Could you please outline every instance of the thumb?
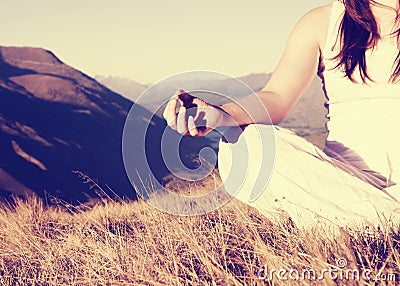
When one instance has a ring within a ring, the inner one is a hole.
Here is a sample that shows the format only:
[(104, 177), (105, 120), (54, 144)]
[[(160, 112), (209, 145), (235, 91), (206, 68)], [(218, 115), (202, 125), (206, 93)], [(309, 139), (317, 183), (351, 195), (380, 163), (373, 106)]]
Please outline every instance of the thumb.
[(177, 91), (178, 95), (178, 98), (181, 102), (186, 108), (189, 108), (193, 106), (193, 101), (195, 97), (181, 89)]

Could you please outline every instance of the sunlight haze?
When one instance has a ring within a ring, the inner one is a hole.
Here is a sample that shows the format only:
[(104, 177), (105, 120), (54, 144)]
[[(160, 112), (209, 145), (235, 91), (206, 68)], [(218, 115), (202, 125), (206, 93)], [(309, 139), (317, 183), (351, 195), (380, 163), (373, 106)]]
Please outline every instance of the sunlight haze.
[(11, 46), (29, 46), (42, 47), (52, 51), (64, 62), (92, 76), (98, 75), (126, 77), (142, 83), (155, 82), (174, 74), (191, 70), (211, 70), (238, 76), (256, 72), (271, 72), (279, 59), (290, 31), (300, 17), (306, 12), (314, 7), (325, 5), (333, 1), (325, 0), (273, 1), (267, 0), (241, 1), (212, 0), (194, 1), (171, 0), (167, 1), (130, 1), (126, 0), (108, 1), (80, 1), (74, 0), (62, 1), (39, 0), (35, 1), (6, 1), (2, 2), (2, 8), (0, 45)]

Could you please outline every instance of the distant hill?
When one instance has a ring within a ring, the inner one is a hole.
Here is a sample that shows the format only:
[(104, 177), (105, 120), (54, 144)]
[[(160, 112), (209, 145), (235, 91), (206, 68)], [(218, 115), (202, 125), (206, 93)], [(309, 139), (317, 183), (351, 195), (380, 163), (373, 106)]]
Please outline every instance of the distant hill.
[[(278, 124), (294, 131), (322, 148), (327, 134), (325, 128), (327, 109), (323, 106), (326, 100), (322, 88), (321, 80), (317, 76), (309, 88), (286, 119)], [(182, 82), (173, 80), (164, 84), (158, 85), (148, 92), (153, 92), (144, 98), (141, 98), (141, 102), (145, 107), (161, 116), (163, 103), (179, 88), (189, 90), (195, 88), (202, 87), (209, 90), (216, 91), (222, 94), (226, 94), (236, 99), (238, 99), (248, 95), (249, 90), (237, 84), (236, 79), (228, 78), (224, 78), (208, 79), (201, 78)], [(99, 81), (112, 89), (120, 91), (125, 97), (137, 99), (146, 88), (132, 80), (109, 77), (98, 77)], [(237, 78), (255, 91), (260, 91), (267, 83), (271, 77), (271, 73), (267, 74), (263, 73), (255, 73)], [(201, 94), (203, 99), (214, 104), (222, 104), (229, 101), (212, 94)]]
[[(135, 198), (135, 193), (125, 173), (121, 147), (122, 143), (122, 133), (126, 117), (133, 103), (79, 71), (63, 63), (51, 52), (38, 48), (0, 47), (0, 194), (5, 195), (14, 194), (21, 195), (35, 193), (41, 196), (47, 194), (72, 202), (83, 201), (90, 197), (96, 197), (95, 190), (72, 171), (76, 170), (86, 174), (95, 181), (106, 191), (110, 189), (118, 195)], [(164, 120), (153, 115), (138, 105), (139, 115), (130, 117), (135, 122), (130, 129), (131, 136), (135, 136), (136, 127), (149, 125), (147, 132), (153, 144), (146, 145), (149, 163), (157, 178), (161, 179), (169, 173), (162, 161), (160, 150), (160, 139), (166, 125)], [(204, 140), (187, 138), (196, 142), (189, 144), (188, 153), (196, 153)], [(137, 146), (132, 146), (131, 156), (135, 159)]]
[[(153, 90), (153, 96), (148, 96), (141, 98), (141, 102), (145, 104), (147, 108), (154, 112), (179, 88), (189, 89), (187, 90), (202, 88), (220, 92), (222, 94), (232, 95), (236, 97), (240, 96), (247, 95), (248, 89), (237, 90), (236, 80), (229, 77), (220, 77), (204, 79), (205, 78), (194, 79), (182, 81), (174, 80), (158, 83), (155, 87), (151, 84), (145, 85), (139, 83), (133, 80), (125, 78), (109, 76), (98, 76), (100, 75), (94, 77), (98, 82), (106, 86), (116, 92), (133, 101), (136, 101), (141, 94), (147, 89), (149, 88)], [(243, 77), (237, 78), (255, 90), (260, 90), (270, 78), (270, 74), (259, 73), (255, 73)], [(206, 99), (220, 103), (222, 99), (214, 96), (210, 96)]]
[(136, 101), (137, 98), (148, 86), (139, 83), (133, 80), (121, 77), (117, 77), (109, 76), (106, 77), (97, 75), (94, 79), (100, 83), (106, 86), (112, 90), (122, 95), (132, 101)]

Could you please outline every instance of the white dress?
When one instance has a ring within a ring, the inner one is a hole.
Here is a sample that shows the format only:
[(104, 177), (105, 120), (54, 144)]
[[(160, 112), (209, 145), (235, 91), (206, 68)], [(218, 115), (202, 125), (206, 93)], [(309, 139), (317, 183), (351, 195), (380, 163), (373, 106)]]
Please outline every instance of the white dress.
[[(358, 223), (376, 225), (391, 220), (399, 221), (400, 215), (400, 85), (388, 83), (398, 51), (396, 43), (380, 44), (372, 51), (367, 51), (366, 57), (369, 74), (374, 81), (367, 84), (355, 83), (346, 78), (341, 70), (332, 69), (338, 63), (331, 58), (338, 54), (338, 45), (335, 45), (341, 20), (344, 13), (344, 7), (340, 0), (332, 3), (332, 12), (327, 40), (322, 55), (323, 76), (329, 110), (328, 134), (325, 152), (288, 130), (274, 126), (260, 125), (248, 125), (235, 143), (220, 141), (218, 160), (220, 174), (226, 190), (240, 200), (256, 208), (267, 217), (276, 218), (282, 213), (287, 213), (298, 226), (308, 227), (320, 223), (332, 223), (340, 226)], [(356, 76), (357, 82), (362, 82), (360, 78)]]

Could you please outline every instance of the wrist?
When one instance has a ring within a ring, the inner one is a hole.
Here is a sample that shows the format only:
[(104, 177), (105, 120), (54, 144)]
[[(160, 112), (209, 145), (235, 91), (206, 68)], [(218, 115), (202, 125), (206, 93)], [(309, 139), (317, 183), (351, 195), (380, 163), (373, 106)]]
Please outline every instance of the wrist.
[(236, 126), (238, 125), (235, 121), (231, 114), (233, 113), (230, 108), (229, 106), (225, 105), (217, 106), (217, 107), (221, 112), (221, 119), (219, 123), (219, 126)]

